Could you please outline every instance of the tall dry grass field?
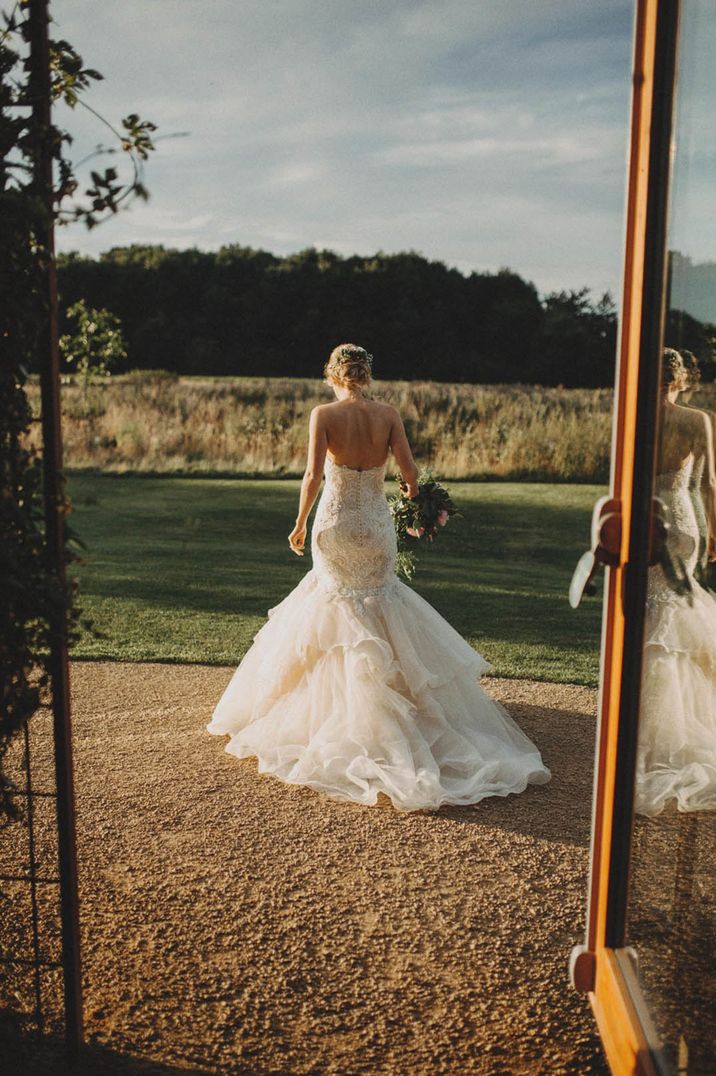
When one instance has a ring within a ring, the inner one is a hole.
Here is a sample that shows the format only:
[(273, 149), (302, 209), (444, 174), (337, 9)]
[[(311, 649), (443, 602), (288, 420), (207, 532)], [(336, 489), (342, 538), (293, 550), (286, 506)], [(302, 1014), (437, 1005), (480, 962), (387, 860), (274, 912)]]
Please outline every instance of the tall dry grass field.
[[(179, 472), (272, 475), (299, 475), (304, 468), (309, 411), (315, 404), (333, 399), (330, 389), (320, 380), (273, 378), (185, 378), (141, 375), (120, 376), (90, 385), (87, 392), (70, 380), (62, 389), (66, 467), (74, 469), (98, 469), (116, 472)], [(398, 381), (374, 383), (373, 395), (399, 407), (417, 459), (444, 479), (494, 478), (563, 481), (604, 482), (608, 476), (612, 391), (547, 388), (515, 385), (495, 386)], [(39, 411), (39, 389), (30, 385), (33, 406)], [(31, 437), (40, 438), (37, 423)]]

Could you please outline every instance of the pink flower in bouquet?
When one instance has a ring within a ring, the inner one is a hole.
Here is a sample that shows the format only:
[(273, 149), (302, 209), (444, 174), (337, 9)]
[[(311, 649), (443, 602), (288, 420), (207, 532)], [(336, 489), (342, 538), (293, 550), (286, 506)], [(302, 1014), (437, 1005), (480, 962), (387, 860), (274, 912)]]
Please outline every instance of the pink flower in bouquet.
[(443, 509), (438, 513), (437, 517), (437, 521), (440, 526), (445, 526), (449, 518), (449, 514), (447, 510)]
[(416, 528), (408, 527), (405, 532), (413, 537), (417, 538), (421, 537), (424, 533), (424, 528)]

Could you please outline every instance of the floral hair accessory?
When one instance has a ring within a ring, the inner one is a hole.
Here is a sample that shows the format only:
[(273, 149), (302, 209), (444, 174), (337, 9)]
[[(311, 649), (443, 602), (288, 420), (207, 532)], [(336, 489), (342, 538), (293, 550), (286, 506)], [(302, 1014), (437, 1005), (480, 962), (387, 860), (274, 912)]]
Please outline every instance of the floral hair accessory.
[(346, 363), (360, 361), (366, 363), (370, 369), (372, 365), (373, 356), (366, 352), (365, 348), (344, 346), (340, 350), (341, 361)]

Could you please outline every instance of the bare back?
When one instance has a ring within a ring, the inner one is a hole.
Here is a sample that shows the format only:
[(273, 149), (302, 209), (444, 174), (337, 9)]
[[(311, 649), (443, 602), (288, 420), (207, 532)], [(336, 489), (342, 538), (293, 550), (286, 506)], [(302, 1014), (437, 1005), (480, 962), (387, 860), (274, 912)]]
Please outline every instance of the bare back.
[(382, 403), (365, 399), (348, 401), (338, 401), (325, 406), (325, 424), (328, 453), (336, 463), (355, 469), (363, 470), (382, 465), (387, 459), (393, 425), (393, 409)]
[(662, 414), (662, 432), (657, 471), (661, 473), (678, 470), (692, 454), (698, 459), (709, 452), (711, 431), (708, 416), (703, 412), (676, 404), (664, 406)]
[(405, 479), (412, 481), (418, 474), (398, 410), (387, 404), (361, 397), (357, 399), (340, 400), (314, 408), (311, 417), (308, 467), (313, 473), (321, 471), (326, 453), (336, 464), (357, 470), (367, 470), (384, 465), (391, 450)]

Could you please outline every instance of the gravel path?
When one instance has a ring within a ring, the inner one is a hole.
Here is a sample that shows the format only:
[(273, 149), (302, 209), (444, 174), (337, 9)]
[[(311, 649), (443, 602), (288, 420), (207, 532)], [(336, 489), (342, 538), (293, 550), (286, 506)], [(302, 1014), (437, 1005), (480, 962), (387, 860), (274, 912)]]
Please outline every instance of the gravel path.
[(72, 668), (87, 1032), (91, 1047), (80, 1071), (149, 1073), (348, 1074), (533, 1073), (606, 1074), (588, 1003), (567, 982), (567, 959), (583, 932), (596, 692), (582, 687), (484, 679), (485, 688), (504, 703), (539, 746), (554, 775), (550, 784), (470, 808), (444, 808), (435, 814), (399, 814), (390, 807), (369, 808), (333, 802), (311, 791), (257, 775), (254, 760), (235, 760), (204, 727), (233, 669), (159, 664), (75, 663)]

